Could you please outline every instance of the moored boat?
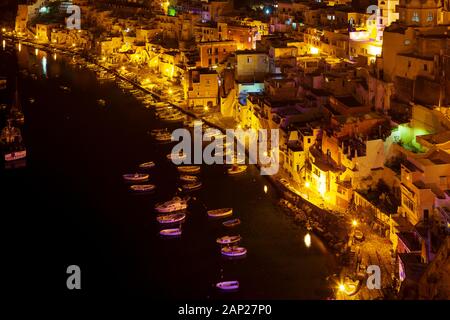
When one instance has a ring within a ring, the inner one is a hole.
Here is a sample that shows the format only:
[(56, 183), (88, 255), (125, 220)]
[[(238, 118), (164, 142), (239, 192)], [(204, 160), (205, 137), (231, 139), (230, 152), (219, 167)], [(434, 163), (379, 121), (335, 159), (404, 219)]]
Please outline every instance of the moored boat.
[(145, 162), (140, 164), (139, 167), (139, 168), (144, 169), (149, 169), (154, 167), (155, 165), (156, 164), (152, 161), (148, 161), (150, 162)]
[(200, 166), (181, 166), (177, 167), (177, 169), (179, 172), (192, 174), (196, 174), (200, 172)]
[(238, 218), (234, 218), (236, 219), (232, 219), (222, 222), (223, 226), (228, 227), (233, 227), (241, 224), (241, 220)]
[(132, 185), (130, 186), (130, 190), (135, 191), (133, 192), (141, 193), (155, 191), (153, 190), (157, 187), (155, 185), (151, 184), (145, 184), (141, 185)]
[(176, 214), (171, 214), (163, 215), (159, 216), (156, 218), (159, 223), (164, 224), (168, 224), (180, 222), (184, 220), (186, 216), (186, 214), (184, 213), (174, 213)]
[(124, 174), (123, 177), (125, 181), (139, 182), (143, 182), (148, 180), (149, 176), (148, 174), (136, 173), (134, 174)]
[(239, 242), (242, 239), (240, 235), (236, 235), (234, 236), (224, 236), (216, 239), (216, 242), (219, 244), (225, 245), (226, 244), (231, 244)]
[(179, 236), (183, 233), (182, 232), (181, 228), (171, 228), (169, 229), (164, 229), (159, 232), (159, 233), (161, 236), (170, 237), (174, 237)]
[(189, 183), (182, 185), (182, 189), (185, 191), (189, 191), (199, 189), (202, 185), (203, 184), (199, 181), (195, 182)]
[(12, 120), (8, 120), (7, 127), (3, 128), (0, 134), (0, 144), (2, 147), (2, 152), (5, 162), (11, 162), (22, 159), (26, 158), (27, 155), (26, 148), (23, 142), (21, 133), (20, 129), (16, 128), (11, 125)]
[(220, 209), (208, 210), (207, 212), (208, 216), (213, 217), (223, 217), (227, 216), (232, 215), (233, 211), (233, 209), (231, 208), (222, 208)]
[(235, 246), (237, 247), (223, 247), (221, 250), (221, 254), (225, 256), (232, 257), (238, 257), (246, 255), (247, 251), (247, 249), (243, 247), (239, 247)]
[(160, 142), (167, 142), (171, 141), (172, 137), (171, 133), (159, 133), (155, 135), (155, 140), (159, 141)]
[(225, 290), (235, 290), (239, 289), (239, 281), (234, 280), (232, 281), (226, 281), (217, 283), (216, 286), (218, 289)]
[(233, 165), (232, 167), (227, 169), (228, 174), (233, 175), (245, 172), (247, 168), (247, 166), (245, 165)]
[(196, 182), (198, 181), (198, 177), (193, 175), (180, 175), (180, 180), (186, 182)]
[(183, 210), (187, 208), (188, 204), (187, 199), (183, 199), (179, 197), (174, 197), (174, 198), (168, 201), (161, 203), (159, 203), (155, 205), (155, 209), (156, 211), (161, 213), (165, 213)]

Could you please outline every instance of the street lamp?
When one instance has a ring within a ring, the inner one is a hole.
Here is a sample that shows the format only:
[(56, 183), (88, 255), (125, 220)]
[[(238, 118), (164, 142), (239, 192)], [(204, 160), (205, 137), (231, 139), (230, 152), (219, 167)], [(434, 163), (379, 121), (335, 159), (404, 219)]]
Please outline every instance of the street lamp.
[(6, 28), (2, 28), (2, 32), (6, 32)]
[(358, 221), (355, 219), (353, 219), (352, 222), (352, 226), (355, 227), (358, 225)]

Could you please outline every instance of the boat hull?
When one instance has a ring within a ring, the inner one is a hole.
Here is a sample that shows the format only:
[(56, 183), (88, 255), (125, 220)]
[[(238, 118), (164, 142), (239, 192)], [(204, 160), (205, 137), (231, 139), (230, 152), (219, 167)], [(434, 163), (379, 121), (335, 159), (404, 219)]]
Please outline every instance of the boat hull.
[(211, 210), (207, 211), (208, 216), (214, 218), (220, 217), (224, 217), (232, 215), (233, 211), (231, 208), (225, 208), (223, 209), (219, 209)]
[(4, 159), (6, 162), (10, 162), (26, 158), (27, 155), (26, 150), (21, 150), (23, 151), (11, 152), (5, 153), (4, 158)]
[(226, 291), (235, 290), (239, 289), (239, 282), (237, 281), (223, 281), (225, 282), (220, 282), (216, 284), (216, 287), (221, 290)]

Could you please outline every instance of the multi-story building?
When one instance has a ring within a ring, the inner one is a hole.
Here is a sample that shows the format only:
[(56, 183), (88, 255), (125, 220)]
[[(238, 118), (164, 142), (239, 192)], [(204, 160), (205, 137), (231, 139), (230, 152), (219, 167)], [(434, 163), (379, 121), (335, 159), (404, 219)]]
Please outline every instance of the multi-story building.
[(208, 67), (217, 66), (222, 63), (232, 54), (236, 51), (236, 43), (231, 40), (226, 40), (224, 41), (217, 41), (201, 42), (197, 44), (200, 54), (199, 67)]
[(260, 51), (245, 50), (243, 51), (236, 51), (236, 58), (235, 77), (236, 81), (243, 83), (247, 83), (264, 82), (264, 79), (269, 72), (269, 57), (267, 53)]
[(183, 85), (184, 89), (184, 96), (187, 103), (187, 108), (195, 110), (208, 111), (213, 111), (213, 108), (218, 105), (219, 91), (218, 76), (217, 71), (206, 68), (197, 68), (195, 69), (191, 69), (186, 72)]

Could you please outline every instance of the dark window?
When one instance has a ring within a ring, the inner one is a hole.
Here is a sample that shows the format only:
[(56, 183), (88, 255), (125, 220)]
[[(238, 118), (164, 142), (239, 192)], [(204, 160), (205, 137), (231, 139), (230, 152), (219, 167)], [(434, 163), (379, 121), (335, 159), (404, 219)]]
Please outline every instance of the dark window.
[(428, 67), (427, 64), (424, 64), (423, 68), (425, 72), (426, 71), (427, 71), (428, 68), (426, 67)]

